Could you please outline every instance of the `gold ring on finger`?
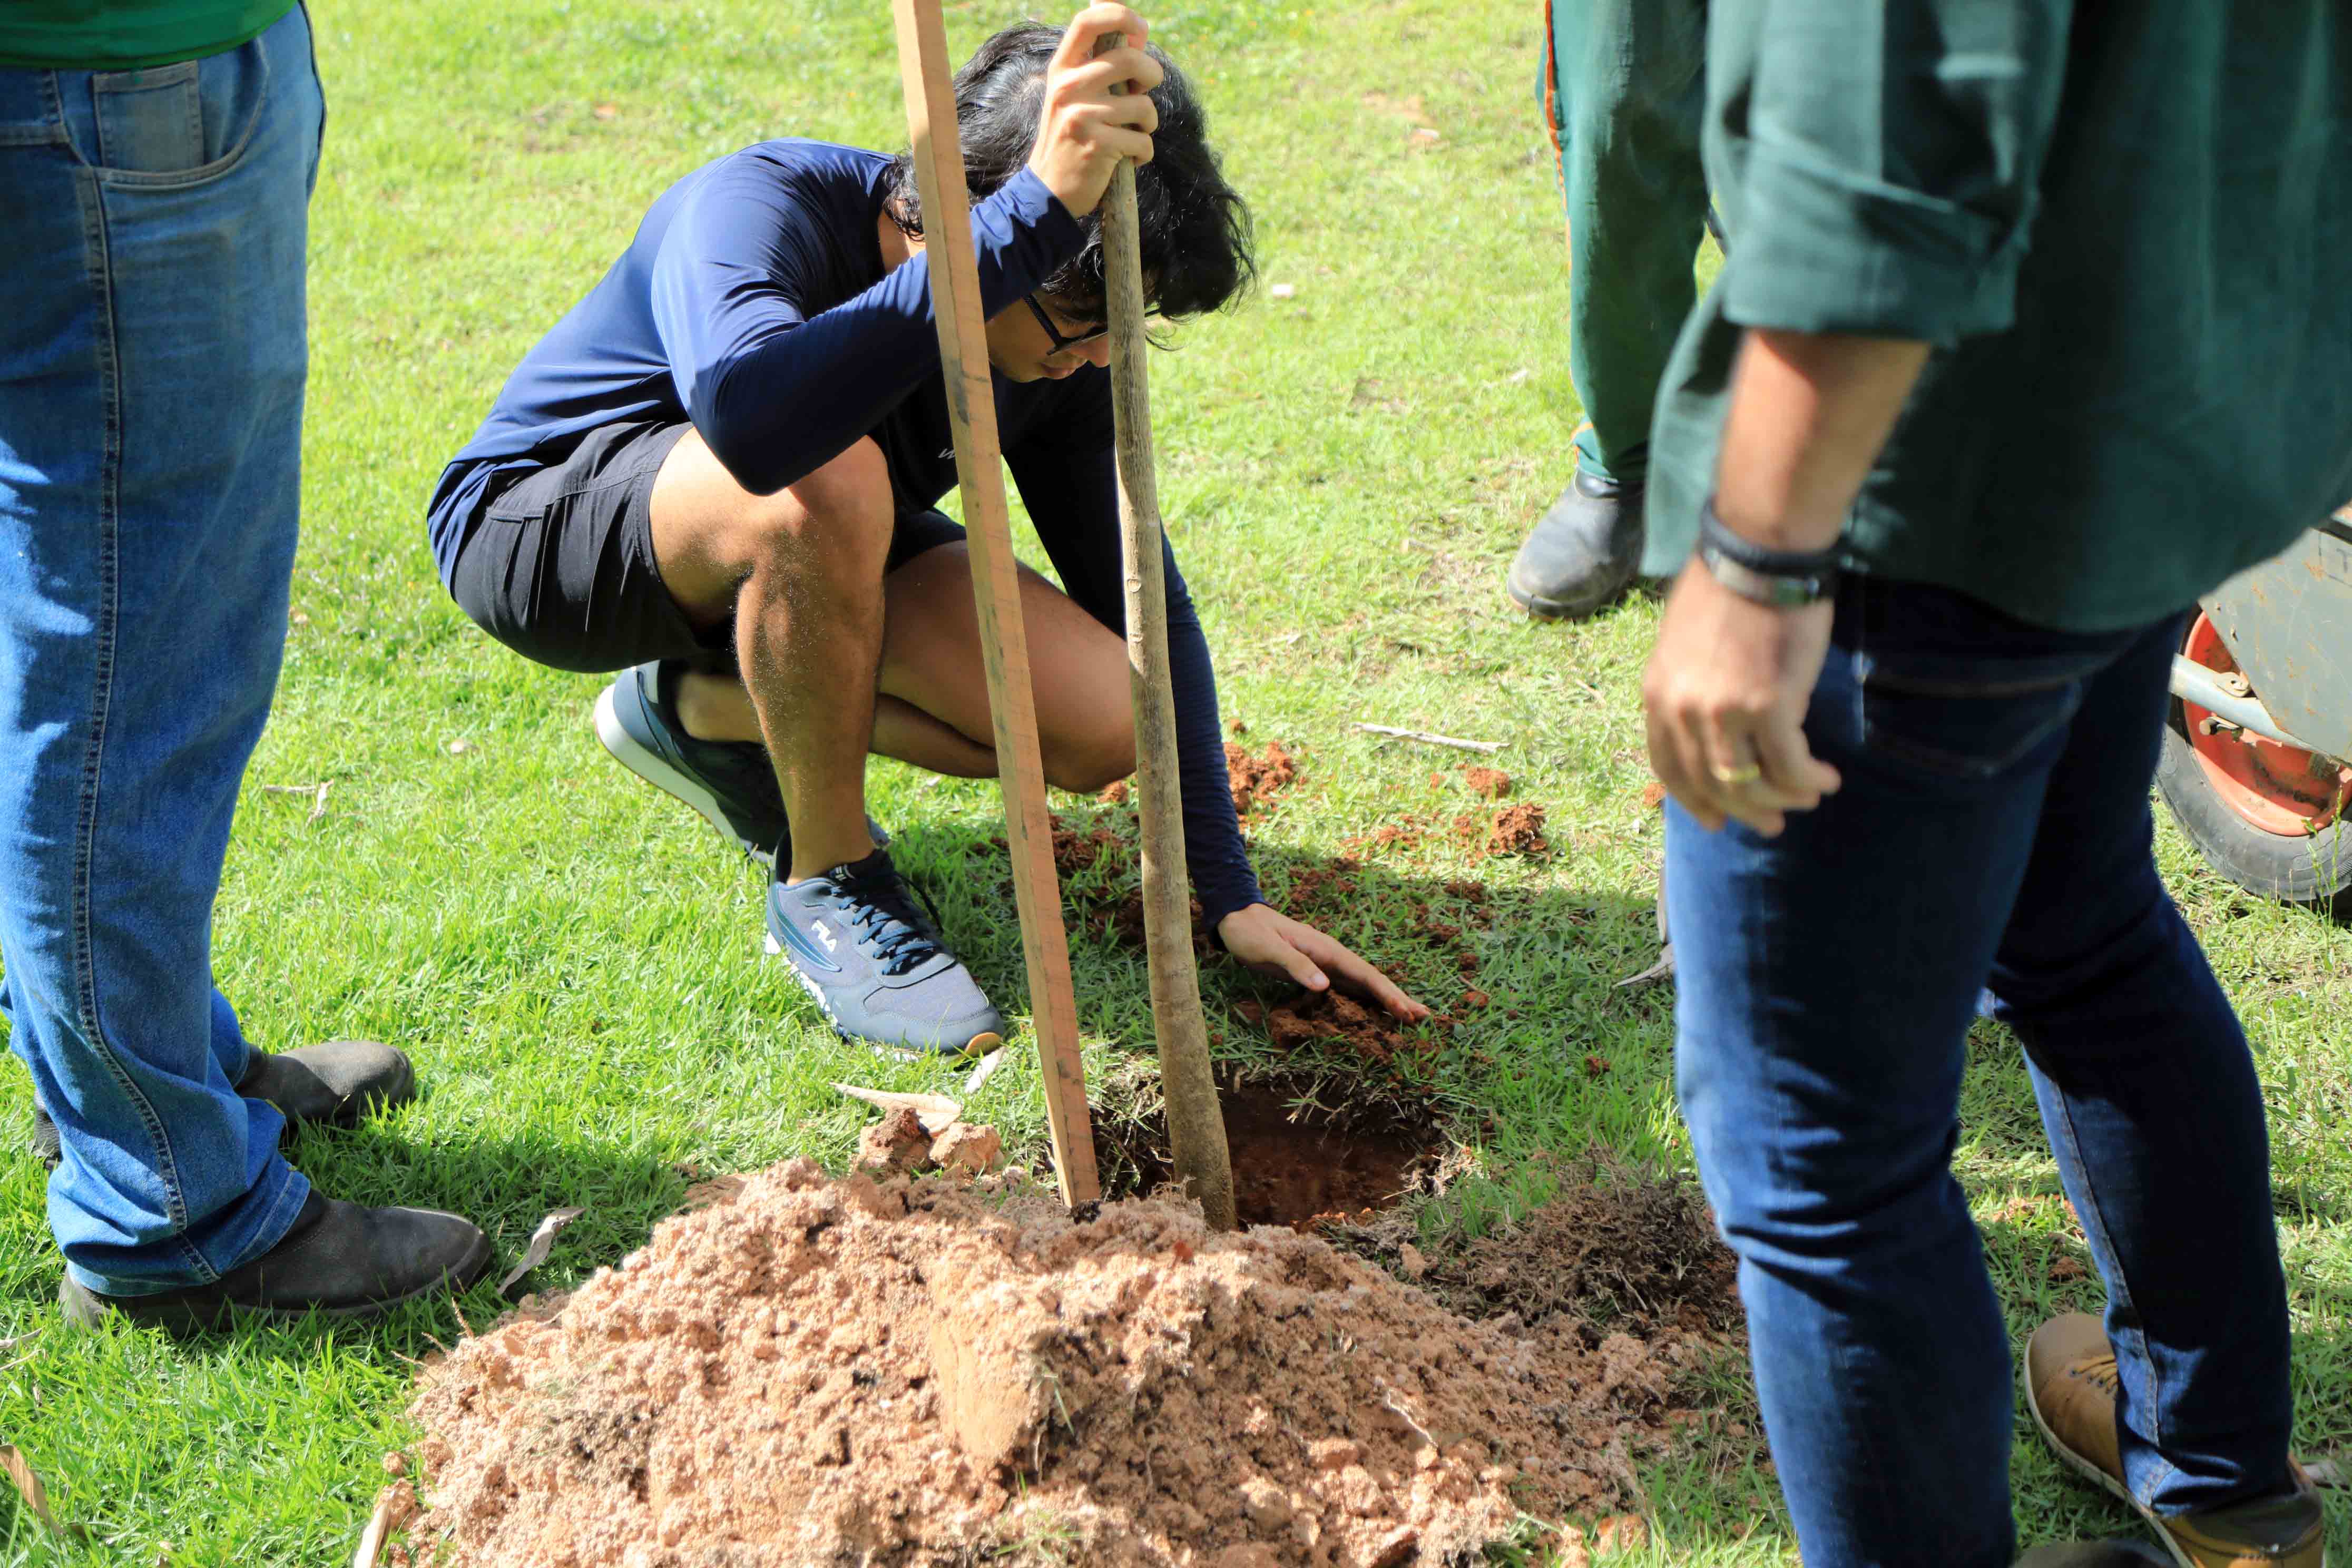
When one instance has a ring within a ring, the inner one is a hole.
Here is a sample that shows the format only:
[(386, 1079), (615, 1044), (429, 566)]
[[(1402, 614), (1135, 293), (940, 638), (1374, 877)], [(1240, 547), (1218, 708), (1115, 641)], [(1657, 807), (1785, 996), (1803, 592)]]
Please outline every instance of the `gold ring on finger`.
[(1761, 777), (1760, 766), (1754, 762), (1738, 766), (1728, 766), (1719, 763), (1712, 764), (1710, 770), (1713, 777), (1719, 784), (1735, 786), (1755, 782)]

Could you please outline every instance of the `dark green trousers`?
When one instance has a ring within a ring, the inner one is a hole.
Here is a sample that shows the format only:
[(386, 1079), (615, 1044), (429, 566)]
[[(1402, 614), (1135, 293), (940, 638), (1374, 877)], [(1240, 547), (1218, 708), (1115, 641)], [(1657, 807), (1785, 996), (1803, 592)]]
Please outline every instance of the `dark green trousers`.
[(1695, 300), (1694, 261), (1704, 230), (1708, 197), (1700, 156), (1706, 0), (1549, 0), (1543, 103), (1562, 172), (1570, 254), (1570, 368), (1590, 423), (1577, 437), (1580, 467), (1596, 476), (1638, 482), (1645, 470), (1653, 406), (1675, 337)]

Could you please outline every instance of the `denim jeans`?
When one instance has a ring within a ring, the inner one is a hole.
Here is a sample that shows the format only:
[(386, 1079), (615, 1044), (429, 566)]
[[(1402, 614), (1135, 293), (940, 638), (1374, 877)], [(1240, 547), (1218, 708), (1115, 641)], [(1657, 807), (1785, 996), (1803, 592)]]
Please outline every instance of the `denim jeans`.
[(240, 780), (265, 722), (281, 661), (298, 519), (300, 421), (306, 369), (305, 216), (324, 117), (306, 16), (296, 9), (248, 44), (194, 61), (124, 72), (0, 68), (0, 228), (6, 236), (6, 308), (0, 310), (0, 950), (13, 1048), (32, 1068), (37, 1102), (59, 1124), (65, 1158), (48, 1184), (48, 1219), (72, 1273), (86, 1288), (129, 1296), (209, 1281), (272, 1247), (297, 1216), (310, 1188), (278, 1154), (279, 1113), (233, 1091), (251, 1049), (211, 979), (210, 923)]
[(1645, 474), (1653, 405), (1680, 329), (1696, 299), (1694, 268), (1709, 201), (1699, 143), (1704, 107), (1705, 0), (1549, 0), (1543, 89), (1546, 114), (1559, 154), (1568, 229), (1570, 369), (1589, 421), (1576, 435), (1580, 469), (1593, 476), (1637, 483)]
[(2155, 872), (2149, 797), (2179, 622), (2099, 636), (2039, 630), (1946, 590), (1853, 578), (1841, 594), (1832, 649), (1806, 719), (1810, 745), (1844, 775), (1842, 791), (1769, 840), (1735, 825), (1711, 835), (1678, 809), (1668, 814), (1667, 901), (1678, 963), (1677, 1083), (1706, 1191), (1736, 1253), (1766, 1428), (1808, 1568), (2005, 1568), (2012, 1558), (2011, 1348), (1961, 1189), (1950, 1170), (1967, 1033), (1985, 990), (2023, 1043), (2045, 1130), (2109, 1297), (2105, 1322), (2121, 1366), (2119, 1428), (2127, 1484), (2159, 1513), (2209, 1508), (2284, 1487), (2289, 1427), (2288, 1324), (2271, 1205), (2264, 1114), (2250, 1051), (2235, 1016)]

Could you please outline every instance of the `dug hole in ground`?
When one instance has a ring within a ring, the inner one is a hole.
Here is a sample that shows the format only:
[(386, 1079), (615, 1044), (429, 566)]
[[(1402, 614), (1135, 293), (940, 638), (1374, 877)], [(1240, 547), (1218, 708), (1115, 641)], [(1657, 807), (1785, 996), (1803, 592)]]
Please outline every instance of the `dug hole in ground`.
[[(1664, 1184), (1574, 1186), (1509, 1229), (1432, 1260), (1413, 1247), (1402, 1215), (1321, 1237), (1274, 1226), (1213, 1236), (1192, 1205), (1166, 1196), (1107, 1203), (1081, 1220), (1020, 1174), (836, 1178), (800, 1158), (722, 1186), (707, 1205), (662, 1222), (646, 1247), (562, 1300), (536, 1300), (427, 1370), (415, 1408), (426, 1509), (393, 1560), (539, 1568), (742, 1568), (1019, 1562), (1340, 1568), (1464, 1562), (1533, 1519), (1585, 1521), (1549, 1539), (1565, 1562), (1641, 1534), (1632, 1460), (1666, 1440), (1686, 1373), (1723, 1354), (1737, 1324), (1729, 1267), (1688, 1189)], [(1621, 1307), (1604, 1332), (1580, 1308), (1597, 1291)]]

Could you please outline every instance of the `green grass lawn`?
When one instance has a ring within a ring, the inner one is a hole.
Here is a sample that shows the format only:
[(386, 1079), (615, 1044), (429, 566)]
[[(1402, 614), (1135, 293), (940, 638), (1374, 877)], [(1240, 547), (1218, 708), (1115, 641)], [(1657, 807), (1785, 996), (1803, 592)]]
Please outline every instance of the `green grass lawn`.
[[(414, 1053), (427, 1095), (352, 1135), (304, 1137), (297, 1162), (335, 1196), (463, 1209), (514, 1252), (548, 1208), (586, 1205), (540, 1278), (560, 1287), (635, 1247), (688, 1186), (679, 1166), (740, 1170), (798, 1152), (844, 1163), (863, 1117), (827, 1080), (949, 1088), (949, 1069), (887, 1064), (838, 1044), (761, 945), (757, 878), (698, 820), (606, 761), (586, 722), (598, 681), (528, 665), (467, 625), (437, 586), (420, 523), (425, 492), (520, 353), (602, 272), (660, 188), (703, 160), (775, 133), (897, 146), (904, 129), (887, 8), (878, 0), (641, 6), (620, 0), (338, 0), (317, 13), (331, 121), (314, 216), (307, 510), (284, 683), (251, 783), (331, 786), (325, 800), (247, 789), (218, 912), (218, 978), (263, 1044), (373, 1036)], [(1396, 0), (1291, 10), (1232, 0), (1184, 0), (1150, 20), (1206, 89), (1234, 178), (1255, 202), (1266, 279), (1297, 291), (1191, 329), (1154, 365), (1163, 505), (1217, 652), (1227, 711), (1299, 753), (1302, 780), (1251, 835), (1276, 888), (1396, 814), (1468, 810), (1452, 754), (1373, 742), (1360, 719), (1507, 742), (1497, 762), (1551, 812), (1551, 858), (1480, 865), (1507, 913), (1478, 939), (1490, 1008), (1423, 1075), (1470, 1166), (1424, 1226), (1480, 1226), (1543, 1194), (1546, 1150), (1689, 1165), (1670, 1089), (1670, 995), (1612, 986), (1651, 960), (1659, 820), (1645, 807), (1636, 681), (1659, 610), (1646, 595), (1572, 628), (1528, 623), (1500, 593), (1508, 554), (1570, 466), (1563, 259), (1555, 176), (1534, 101), (1541, 9), (1525, 0)], [(365, 1330), (251, 1332), (184, 1347), (150, 1333), (59, 1331), (38, 1171), (19, 1148), (31, 1114), (23, 1074), (0, 1070), (0, 1435), (24, 1447), (81, 1541), (63, 1546), (0, 1499), (0, 1563), (325, 1564), (347, 1561), (403, 1423), (411, 1358), (497, 1312), (488, 1289)], [(2249, 1024), (2271, 1108), (2281, 1237), (2290, 1264), (2304, 1452), (2352, 1438), (2352, 934), (2221, 884), (2164, 824), (2165, 868)], [(2095, 1300), (2065, 1215), (2013, 1043), (1985, 1026), (1968, 1083), (1960, 1163), (2014, 1326)], [(872, 805), (1027, 1047), (1020, 953), (994, 833), (995, 789), (876, 765)], [(1722, 1414), (1646, 1474), (1661, 1563), (1794, 1563), (1741, 1381), (1726, 1376)], [(1139, 954), (1081, 936), (1073, 953), (1090, 1073), (1107, 1120), (1150, 1092), (1149, 1010)], [(2127, 1516), (2067, 1479), (2022, 1427), (2014, 1468), (2026, 1541), (2127, 1532)], [(1034, 1064), (1017, 1051), (970, 1108), (1035, 1159), (1045, 1126)], [(1434, 847), (1380, 859), (1377, 899), (1398, 903), (1469, 868)], [(949, 14), (957, 55), (1014, 13), (966, 1)], [(1215, 964), (1202, 975), (1213, 1008), (1254, 987)], [(1318, 1063), (1320, 1097), (1359, 1095), (1343, 1063)], [(1228, 1021), (1221, 1049), (1256, 1061), (1270, 1048)], [(2352, 1552), (2352, 1521), (2336, 1506), (2333, 1547)]]

